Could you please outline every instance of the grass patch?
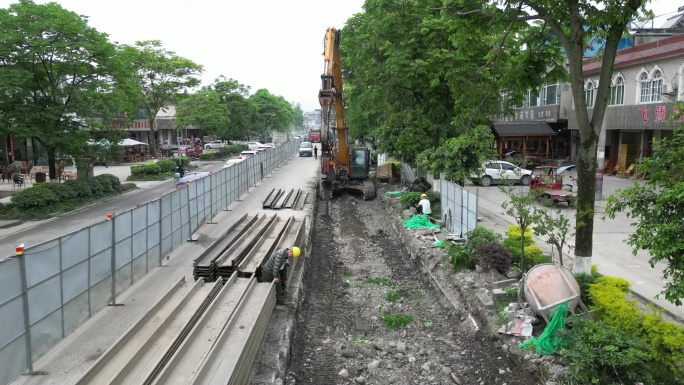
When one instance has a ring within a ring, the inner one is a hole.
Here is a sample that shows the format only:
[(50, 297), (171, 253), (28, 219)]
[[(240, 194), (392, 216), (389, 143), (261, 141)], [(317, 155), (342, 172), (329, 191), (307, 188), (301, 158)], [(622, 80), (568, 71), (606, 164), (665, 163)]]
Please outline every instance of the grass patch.
[(422, 323), (423, 327), (431, 327), (433, 324), (434, 323), (430, 320), (423, 320)]
[(346, 272), (342, 274), (342, 279), (345, 280), (349, 280), (351, 278), (351, 274), (347, 272)]
[(391, 284), (391, 280), (387, 278), (369, 278), (364, 281), (365, 283), (381, 285), (382, 286), (390, 286)]
[(390, 291), (386, 294), (385, 299), (389, 302), (395, 303), (402, 297), (401, 294), (396, 291), (392, 291), (394, 290)]
[(396, 330), (404, 327), (412, 322), (413, 318), (411, 315), (391, 314), (383, 314), (381, 318), (382, 321), (385, 326), (386, 327), (391, 330)]

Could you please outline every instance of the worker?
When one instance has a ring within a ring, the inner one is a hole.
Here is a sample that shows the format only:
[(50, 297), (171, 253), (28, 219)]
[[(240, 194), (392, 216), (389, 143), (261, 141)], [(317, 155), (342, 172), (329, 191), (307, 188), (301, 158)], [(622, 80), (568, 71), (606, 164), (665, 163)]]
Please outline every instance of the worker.
[(281, 275), (280, 271), (285, 262), (289, 258), (298, 258), (300, 254), (300, 249), (297, 247), (285, 248), (274, 251), (269, 258), (264, 264), (262, 268), (261, 277), (261, 282), (269, 282), (271, 281), (275, 283), (276, 291), (276, 305), (285, 305), (285, 301), (283, 297), (281, 283)]
[(313, 151), (314, 155), (314, 158), (317, 159), (317, 156), (318, 150), (317, 146), (314, 145)]
[(420, 199), (420, 200), (416, 206), (419, 215), (423, 215), (424, 214), (429, 216), (431, 213), (431, 209), (430, 202), (426, 194), (421, 194)]
[(182, 162), (179, 162), (176, 171), (176, 175), (177, 173), (178, 178), (182, 178), (183, 177), (185, 172), (183, 167), (182, 166)]

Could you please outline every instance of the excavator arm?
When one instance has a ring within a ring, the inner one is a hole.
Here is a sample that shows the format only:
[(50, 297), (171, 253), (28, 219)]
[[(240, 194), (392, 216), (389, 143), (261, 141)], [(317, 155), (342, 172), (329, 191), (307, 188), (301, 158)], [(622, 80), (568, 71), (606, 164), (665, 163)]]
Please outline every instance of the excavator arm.
[(343, 86), (340, 55), (340, 32), (334, 28), (328, 28), (325, 35), (324, 46), (324, 71), (321, 77), (322, 82), (319, 94), (319, 100), (321, 107), (321, 174), (320, 191), (323, 197), (327, 197), (328, 193), (338, 189), (355, 190), (362, 193), (365, 199), (373, 199), (375, 195), (375, 186), (373, 180), (369, 178), (370, 164), (370, 151), (365, 147), (350, 148), (343, 96)]
[[(330, 152), (336, 174), (348, 172), (350, 151), (348, 143), (343, 96), (343, 88), (340, 55), (340, 31), (333, 28), (328, 28), (325, 36), (324, 59), (324, 72), (321, 76), (322, 84), (319, 94), (319, 100), (321, 107), (323, 129), (321, 139), (322, 153)], [(335, 134), (333, 138), (330, 122), (333, 118)]]

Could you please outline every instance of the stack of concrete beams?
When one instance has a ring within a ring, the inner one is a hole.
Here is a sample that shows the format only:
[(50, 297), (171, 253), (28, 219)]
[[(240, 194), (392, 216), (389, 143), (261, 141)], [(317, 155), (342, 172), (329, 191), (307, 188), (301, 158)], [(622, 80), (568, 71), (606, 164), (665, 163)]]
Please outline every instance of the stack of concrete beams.
[(258, 215), (250, 218), (246, 214), (229, 228), (219, 240), (215, 242), (197, 258), (193, 261), (193, 275), (195, 280), (202, 278), (207, 282), (211, 282), (215, 281), (218, 275), (218, 267), (215, 261), (242, 236), (258, 219)]

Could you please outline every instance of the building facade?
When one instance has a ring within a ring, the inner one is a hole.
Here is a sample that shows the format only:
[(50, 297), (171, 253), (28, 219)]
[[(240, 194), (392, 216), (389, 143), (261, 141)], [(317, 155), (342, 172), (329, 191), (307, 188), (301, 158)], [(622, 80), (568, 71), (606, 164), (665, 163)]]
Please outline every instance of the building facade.
[[(618, 51), (612, 74), (608, 105), (605, 116), (606, 142), (605, 150), (610, 170), (619, 165), (624, 169), (631, 164), (638, 164), (641, 158), (651, 156), (653, 139), (658, 139), (672, 137), (673, 130), (684, 122), (684, 119), (677, 117), (676, 103), (682, 101), (682, 88), (684, 84), (684, 35), (676, 35)], [(601, 63), (595, 60), (588, 60), (583, 64), (585, 101), (590, 108), (595, 102), (595, 90), (597, 86)], [(572, 156), (576, 157), (579, 144), (577, 138), (578, 127), (572, 104), (572, 112), (568, 117), (568, 126), (573, 133)]]

